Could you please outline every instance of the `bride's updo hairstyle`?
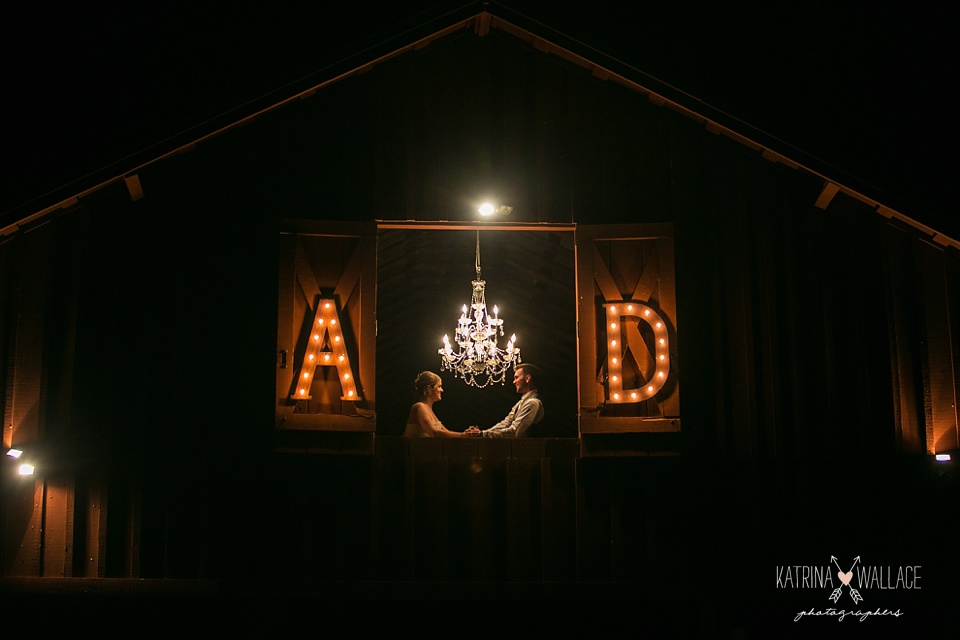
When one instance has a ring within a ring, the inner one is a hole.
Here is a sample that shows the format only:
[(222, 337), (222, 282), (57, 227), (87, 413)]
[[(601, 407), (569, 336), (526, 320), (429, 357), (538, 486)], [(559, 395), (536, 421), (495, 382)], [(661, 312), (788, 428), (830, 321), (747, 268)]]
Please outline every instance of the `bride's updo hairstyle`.
[(441, 382), (441, 378), (436, 374), (430, 371), (422, 371), (417, 377), (414, 383), (416, 394), (418, 398), (424, 397), (427, 388), (438, 384)]

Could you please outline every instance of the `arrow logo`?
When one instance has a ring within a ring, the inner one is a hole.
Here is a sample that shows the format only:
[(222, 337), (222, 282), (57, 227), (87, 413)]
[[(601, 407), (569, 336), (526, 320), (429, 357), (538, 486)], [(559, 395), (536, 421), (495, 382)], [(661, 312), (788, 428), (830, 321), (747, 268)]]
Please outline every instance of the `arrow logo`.
[(831, 560), (838, 572), (837, 575), (842, 585), (832, 592), (829, 599), (835, 603), (839, 600), (845, 585), (848, 589), (849, 593), (855, 604), (860, 603), (863, 599), (859, 592), (850, 585), (853, 575), (853, 569), (860, 560), (860, 556), (856, 557), (853, 564), (847, 572), (843, 572), (837, 562), (836, 556), (831, 556)]

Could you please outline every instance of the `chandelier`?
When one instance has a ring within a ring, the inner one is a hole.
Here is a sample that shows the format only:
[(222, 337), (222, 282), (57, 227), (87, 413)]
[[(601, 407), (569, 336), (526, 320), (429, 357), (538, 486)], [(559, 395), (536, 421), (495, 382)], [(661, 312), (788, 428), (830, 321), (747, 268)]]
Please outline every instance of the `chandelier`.
[(476, 244), (476, 279), (472, 281), (473, 291), (469, 314), (467, 306), (463, 306), (455, 334), (456, 352), (447, 335), (443, 335), (443, 347), (437, 351), (441, 357), (441, 369), (451, 371), (457, 377), (461, 377), (467, 384), (481, 388), (493, 383), (503, 383), (509, 366), (521, 361), (519, 348), (515, 346), (516, 336), (512, 335), (505, 349), (498, 348), (498, 336), (503, 336), (503, 319), (498, 317), (498, 309), (494, 305), (492, 317), (488, 312), (485, 300), (485, 281), (481, 279), (479, 229)]

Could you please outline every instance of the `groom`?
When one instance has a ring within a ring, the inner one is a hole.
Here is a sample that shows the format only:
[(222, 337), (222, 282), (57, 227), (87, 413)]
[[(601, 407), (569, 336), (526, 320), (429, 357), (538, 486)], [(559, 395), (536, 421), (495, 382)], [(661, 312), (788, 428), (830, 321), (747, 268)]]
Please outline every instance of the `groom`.
[(516, 366), (513, 382), (517, 393), (521, 394), (521, 398), (513, 407), (504, 419), (489, 429), (481, 430), (472, 425), (463, 432), (464, 436), (495, 438), (523, 437), (531, 435), (531, 427), (543, 420), (544, 410), (543, 405), (537, 392), (541, 374), (539, 367), (526, 363)]

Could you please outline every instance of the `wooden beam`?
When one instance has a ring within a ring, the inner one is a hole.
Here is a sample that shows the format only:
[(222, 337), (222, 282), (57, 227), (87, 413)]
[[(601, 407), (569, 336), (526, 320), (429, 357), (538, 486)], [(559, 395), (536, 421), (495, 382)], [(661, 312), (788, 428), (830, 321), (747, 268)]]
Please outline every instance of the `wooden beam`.
[(491, 26), (491, 14), (485, 11), (484, 11), (477, 16), (474, 32), (480, 37), (484, 37), (489, 34)]
[(144, 193), (138, 174), (133, 174), (124, 177), (124, 181), (127, 189), (132, 201), (136, 202), (145, 198)]
[(839, 186), (831, 182), (826, 182), (823, 187), (815, 203), (815, 207), (825, 210), (839, 190)]
[(590, 242), (593, 258), (593, 276), (595, 281), (601, 292), (605, 302), (618, 302), (622, 300), (622, 295), (617, 285), (602, 258), (594, 242)]
[(679, 432), (681, 423), (679, 418), (658, 418), (616, 417), (589, 417), (583, 416), (581, 420), (580, 431), (584, 434), (656, 432)]

